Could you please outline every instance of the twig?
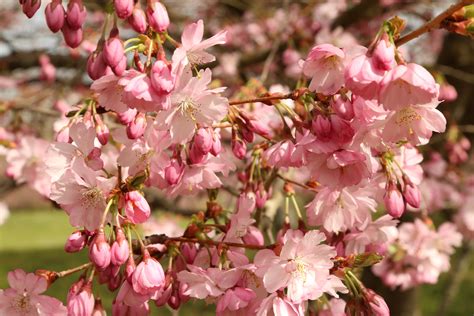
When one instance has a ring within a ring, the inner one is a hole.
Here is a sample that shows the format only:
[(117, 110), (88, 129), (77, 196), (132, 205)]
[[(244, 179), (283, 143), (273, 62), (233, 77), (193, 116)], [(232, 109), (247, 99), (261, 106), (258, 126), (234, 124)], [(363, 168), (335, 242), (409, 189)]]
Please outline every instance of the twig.
[(417, 29), (409, 33), (395, 41), (396, 46), (400, 46), (421, 35), (434, 29), (439, 28), (440, 25), (444, 20), (463, 7), (474, 3), (474, 0), (462, 0), (457, 3), (452, 5), (446, 10), (440, 14), (430, 21), (424, 24)]
[(290, 99), (296, 99), (296, 95), (293, 93), (288, 93), (290, 94), (280, 95), (273, 95), (251, 99), (241, 100), (230, 101), (228, 105), (237, 105), (251, 103), (259, 102), (263, 102), (263, 103), (275, 100)]
[(57, 276), (60, 277), (64, 277), (74, 273), (80, 271), (84, 270), (90, 267), (93, 264), (90, 262), (88, 263), (86, 263), (77, 267), (66, 270), (59, 272), (57, 272)]

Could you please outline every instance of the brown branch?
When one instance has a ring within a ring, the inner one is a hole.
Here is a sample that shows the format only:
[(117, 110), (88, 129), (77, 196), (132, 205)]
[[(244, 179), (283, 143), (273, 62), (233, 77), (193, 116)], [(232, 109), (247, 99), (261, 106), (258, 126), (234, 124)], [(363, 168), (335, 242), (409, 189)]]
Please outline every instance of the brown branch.
[(230, 101), (228, 105), (239, 105), (243, 104), (259, 102), (266, 103), (276, 100), (289, 99), (296, 99), (296, 95), (293, 92), (288, 94), (282, 95), (272, 95), (264, 97), (260, 97), (252, 99)]
[(452, 5), (446, 10), (440, 14), (430, 21), (426, 23), (417, 29), (409, 33), (395, 41), (396, 46), (400, 46), (421, 35), (439, 27), (444, 20), (463, 7), (474, 3), (474, 0), (462, 0), (457, 3)]

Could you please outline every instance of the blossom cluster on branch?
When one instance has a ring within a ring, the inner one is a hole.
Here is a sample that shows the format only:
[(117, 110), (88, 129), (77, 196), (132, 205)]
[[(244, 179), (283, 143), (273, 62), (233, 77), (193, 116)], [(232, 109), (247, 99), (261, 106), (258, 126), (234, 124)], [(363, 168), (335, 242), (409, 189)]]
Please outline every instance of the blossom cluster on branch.
[[(389, 286), (407, 289), (423, 283), (436, 283), (440, 273), (450, 270), (449, 257), (465, 236), (473, 235), (472, 211), (467, 208), (456, 216), (457, 225), (447, 222), (436, 228), (428, 214), (444, 207), (449, 198), (430, 193), (434, 189), (448, 193), (452, 178), (429, 182), (446, 174), (440, 164), (448, 163), (433, 153), (425, 176), (419, 146), (428, 144), (434, 133), (445, 133), (447, 120), (438, 107), (441, 102), (440, 85), (424, 66), (406, 61), (396, 44), (404, 25), (398, 17), (384, 22), (368, 47), (355, 44), (342, 48), (327, 43), (314, 45), (303, 60), (286, 50), (288, 73), (300, 78), (293, 90), (277, 87), (249, 97), (250, 86), (229, 93), (213, 76), (214, 48), (227, 43), (230, 36), (225, 29), (207, 38), (202, 20), (185, 25), (179, 41), (167, 32), (171, 22), (163, 2), (148, 0), (144, 11), (139, 1), (116, 0), (106, 10), (102, 34), (87, 60), (86, 71), (92, 81), (90, 94), (74, 106), (57, 102), (58, 119), (55, 125), (55, 141), (49, 141), (24, 131), (1, 130), (1, 140), (8, 165), (7, 174), (18, 183), (26, 183), (64, 210), (75, 230), (67, 239), (64, 250), (70, 254), (86, 249), (90, 260), (77, 268), (61, 271), (38, 270), (35, 274), (16, 269), (8, 274), (10, 289), (0, 290), (0, 315), (102, 315), (104, 311), (94, 280), (116, 293), (112, 308), (112, 315), (148, 315), (152, 304), (177, 309), (190, 299), (200, 299), (215, 305), (216, 315), (304, 315), (309, 312), (321, 315), (389, 315), (385, 300), (361, 283), (359, 272), (367, 266)], [(149, 220), (152, 210), (144, 192), (161, 191), (168, 199), (186, 195), (207, 196), (207, 207), (192, 216), (182, 236), (143, 235), (139, 226)], [(69, 48), (81, 46), (87, 11), (81, 0), (70, 0), (65, 8), (60, 0), (52, 0), (45, 8), (46, 23), (53, 33), (61, 31)], [(52, 283), (79, 271), (79, 277), (68, 292), (66, 306), (54, 298), (41, 295)], [(462, 164), (470, 143), (458, 136), (451, 138), (449, 164)], [(280, 226), (264, 224), (276, 202), (284, 220)], [(31, 18), (40, 6), (41, 0), (20, 0), (24, 13)], [(120, 35), (123, 23), (139, 34), (123, 40)], [(50, 60), (42, 58), (43, 70)]]

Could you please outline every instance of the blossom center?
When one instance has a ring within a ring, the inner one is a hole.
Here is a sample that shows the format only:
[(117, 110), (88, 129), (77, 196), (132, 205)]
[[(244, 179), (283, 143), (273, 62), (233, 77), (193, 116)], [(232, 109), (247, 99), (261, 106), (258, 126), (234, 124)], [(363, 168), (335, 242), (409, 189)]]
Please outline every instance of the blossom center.
[(99, 188), (95, 187), (89, 189), (82, 192), (82, 196), (81, 205), (88, 208), (93, 208), (97, 206), (103, 202), (103, 197), (102, 192)]
[(399, 126), (402, 125), (406, 125), (416, 120), (421, 120), (422, 117), (412, 108), (411, 107), (407, 107), (397, 112), (396, 122)]
[(292, 277), (295, 278), (303, 280), (303, 284), (307, 279), (307, 264), (297, 257), (296, 259), (290, 260), (286, 268), (287, 272), (291, 273)]
[(195, 102), (189, 97), (185, 97), (178, 105), (179, 110), (183, 116), (188, 116), (192, 118), (192, 120), (196, 121), (195, 114), (197, 111), (197, 107)]
[(30, 303), (30, 298), (27, 293), (22, 293), (24, 294), (19, 295), (11, 302), (11, 306), (20, 313), (24, 314), (28, 314), (31, 310), (32, 307)]

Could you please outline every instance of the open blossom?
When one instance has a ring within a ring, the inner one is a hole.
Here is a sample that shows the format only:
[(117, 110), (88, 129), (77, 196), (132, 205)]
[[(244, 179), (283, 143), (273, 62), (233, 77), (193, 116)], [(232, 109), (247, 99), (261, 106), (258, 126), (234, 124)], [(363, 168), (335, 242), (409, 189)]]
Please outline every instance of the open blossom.
[(30, 136), (23, 136), (20, 141), (17, 148), (12, 149), (8, 151), (6, 158), (8, 164), (6, 174), (11, 177), (19, 183), (27, 183), (43, 196), (49, 196), (50, 192), (51, 181), (49, 176), (45, 171), (45, 165), (43, 159), (44, 156), (48, 147), (48, 142), (44, 140)]
[(67, 311), (65, 306), (58, 299), (40, 294), (46, 291), (48, 285), (45, 278), (38, 276), (33, 273), (27, 273), (21, 269), (17, 269), (8, 273), (8, 281), (10, 288), (3, 290), (0, 289), (0, 315), (23, 316), (50, 315), (55, 316), (67, 315)]
[(208, 89), (210, 83), (212, 74), (210, 68), (200, 72), (198, 77), (192, 77), (190, 73), (184, 72), (176, 86), (171, 96), (171, 108), (159, 112), (156, 119), (161, 129), (170, 131), (171, 136), (174, 143), (183, 143), (189, 141), (192, 137), (195, 131), (197, 123), (203, 126), (210, 126), (214, 123), (223, 119), (227, 113), (228, 105), (228, 100), (218, 94), (224, 89)]
[(273, 293), (270, 295), (261, 302), (261, 304), (256, 313), (257, 316), (275, 316), (279, 315), (296, 316), (301, 316), (305, 315), (305, 307), (303, 303), (296, 303), (292, 302), (286, 297), (281, 298), (277, 293)]
[(73, 164), (72, 169), (68, 170), (64, 175), (53, 184), (50, 198), (58, 203), (68, 214), (71, 225), (79, 227), (83, 226), (88, 230), (92, 231), (98, 228), (104, 211), (106, 206), (106, 198), (111, 189), (115, 186), (116, 180), (114, 177), (110, 178), (103, 177), (102, 171), (94, 171), (88, 168), (78, 160)]
[(181, 39), (182, 45), (175, 50), (172, 58), (173, 62), (173, 65), (177, 65), (181, 63), (185, 65), (191, 64), (196, 65), (208, 63), (214, 61), (216, 58), (205, 50), (215, 45), (226, 43), (226, 31), (222, 31), (208, 39), (203, 40), (204, 30), (203, 20), (199, 20), (198, 22), (185, 26)]
[(323, 233), (316, 230), (310, 231), (303, 236), (303, 232), (289, 230), (284, 237), (284, 244), (279, 257), (271, 250), (267, 249), (259, 251), (256, 256), (254, 261), (257, 268), (256, 274), (263, 278), (263, 282), (266, 290), (271, 293), (284, 288), (288, 290), (287, 296), (292, 302), (299, 303), (308, 299), (315, 300), (325, 293), (328, 293), (337, 297), (337, 291), (344, 291), (346, 290), (340, 279), (328, 273), (333, 265), (331, 258), (335, 256), (337, 251), (331, 246), (319, 244), (326, 239)]
[(312, 78), (309, 89), (318, 93), (329, 95), (336, 93), (344, 84), (344, 62), (345, 54), (341, 49), (329, 44), (323, 44), (313, 47), (303, 65), (303, 73), (307, 76)]
[(351, 187), (339, 190), (335, 189), (325, 188), (318, 192), (313, 201), (307, 207), (308, 224), (313, 225), (323, 225), (324, 229), (330, 232), (338, 232), (357, 227), (364, 227), (370, 221), (372, 212), (374, 212), (377, 204), (368, 194), (368, 190)]
[(399, 65), (388, 72), (381, 83), (381, 88), (379, 98), (381, 104), (388, 110), (400, 110), (408, 106), (423, 105), (434, 103), (434, 108), (438, 103), (439, 86), (435, 81), (432, 75), (424, 68), (417, 64), (411, 63), (406, 65)]

